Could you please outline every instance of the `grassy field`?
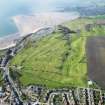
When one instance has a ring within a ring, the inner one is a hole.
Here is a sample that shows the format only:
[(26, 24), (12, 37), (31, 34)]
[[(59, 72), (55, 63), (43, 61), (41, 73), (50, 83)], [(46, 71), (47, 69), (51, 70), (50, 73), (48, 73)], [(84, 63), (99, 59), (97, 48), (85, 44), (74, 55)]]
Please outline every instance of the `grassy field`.
[[(22, 85), (23, 84), (25, 86), (31, 84), (40, 84), (48, 86), (46, 87), (54, 88), (58, 87), (75, 86), (86, 87), (87, 85), (87, 64), (85, 52), (85, 45), (87, 37), (88, 36), (104, 35), (105, 33), (105, 28), (103, 27), (99, 27), (97, 26), (90, 31), (88, 33), (85, 29), (85, 25), (94, 23), (96, 20), (97, 19), (92, 19), (87, 18), (83, 19), (78, 19), (71, 22), (69, 22), (62, 24), (73, 30), (80, 30), (79, 33), (73, 34), (71, 35), (70, 40), (71, 45), (69, 45), (67, 44), (67, 40), (64, 40), (62, 33), (58, 32), (54, 33), (51, 35), (45, 37), (34, 43), (30, 43), (29, 45), (16, 55), (16, 57), (12, 60), (10, 64), (11, 66), (15, 65), (21, 67), (21, 70), (17, 71), (22, 74), (21, 75), (20, 80)], [(68, 55), (65, 57), (66, 53)]]

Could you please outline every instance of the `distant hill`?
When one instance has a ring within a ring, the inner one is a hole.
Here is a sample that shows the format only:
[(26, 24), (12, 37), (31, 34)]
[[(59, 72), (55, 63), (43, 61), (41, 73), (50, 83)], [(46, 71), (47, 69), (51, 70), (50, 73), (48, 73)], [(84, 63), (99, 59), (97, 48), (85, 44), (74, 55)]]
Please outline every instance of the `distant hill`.
[(71, 0), (71, 5), (68, 1), (68, 4), (65, 4), (68, 6), (64, 7), (66, 6), (62, 7), (62, 9), (58, 11), (65, 11), (63, 12), (68, 11), (70, 12), (71, 11), (75, 11), (79, 12), (81, 16), (89, 16), (104, 15), (105, 13), (105, 0), (87, 0), (89, 1), (83, 0), (75, 0), (72, 2)]

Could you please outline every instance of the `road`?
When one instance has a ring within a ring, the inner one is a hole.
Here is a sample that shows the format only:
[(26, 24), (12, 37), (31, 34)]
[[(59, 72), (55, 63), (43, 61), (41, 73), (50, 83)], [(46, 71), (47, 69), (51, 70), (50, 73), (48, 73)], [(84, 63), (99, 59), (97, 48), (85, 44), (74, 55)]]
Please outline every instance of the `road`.
[(7, 85), (8, 84), (9, 85), (13, 94), (15, 103), (17, 104), (15, 105), (23, 105), (23, 103), (19, 94), (20, 93), (17, 89), (11, 77), (10, 77), (8, 65), (9, 62), (12, 58), (14, 54), (14, 51), (16, 50), (9, 49), (6, 53), (4, 57), (2, 59), (1, 66), (2, 70), (3, 78)]

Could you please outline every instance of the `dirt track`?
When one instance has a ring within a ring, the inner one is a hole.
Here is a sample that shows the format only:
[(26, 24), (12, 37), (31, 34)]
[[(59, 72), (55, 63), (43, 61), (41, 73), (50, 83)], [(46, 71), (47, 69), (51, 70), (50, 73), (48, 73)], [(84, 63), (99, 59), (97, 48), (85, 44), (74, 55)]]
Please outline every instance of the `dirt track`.
[(88, 68), (88, 73), (89, 79), (93, 80), (95, 82), (100, 86), (103, 88), (105, 88), (105, 37), (90, 37), (87, 39), (86, 50), (87, 54)]

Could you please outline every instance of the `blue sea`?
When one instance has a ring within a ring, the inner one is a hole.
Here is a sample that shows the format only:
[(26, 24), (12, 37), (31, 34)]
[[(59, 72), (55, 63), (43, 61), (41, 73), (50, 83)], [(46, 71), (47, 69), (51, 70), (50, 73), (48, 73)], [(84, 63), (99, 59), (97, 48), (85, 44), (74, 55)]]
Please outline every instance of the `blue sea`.
[[(14, 16), (22, 14), (27, 14), (25, 15), (37, 12), (41, 12), (56, 11), (62, 10), (66, 7), (76, 6), (77, 5), (81, 5), (81, 3), (85, 3), (82, 5), (88, 4), (86, 3), (91, 3), (89, 1), (87, 2), (87, 0), (0, 0), (0, 37), (1, 37), (13, 34), (14, 33), (18, 32), (18, 30), (16, 26), (11, 18)], [(90, 0), (90, 1), (94, 1), (92, 0)]]

